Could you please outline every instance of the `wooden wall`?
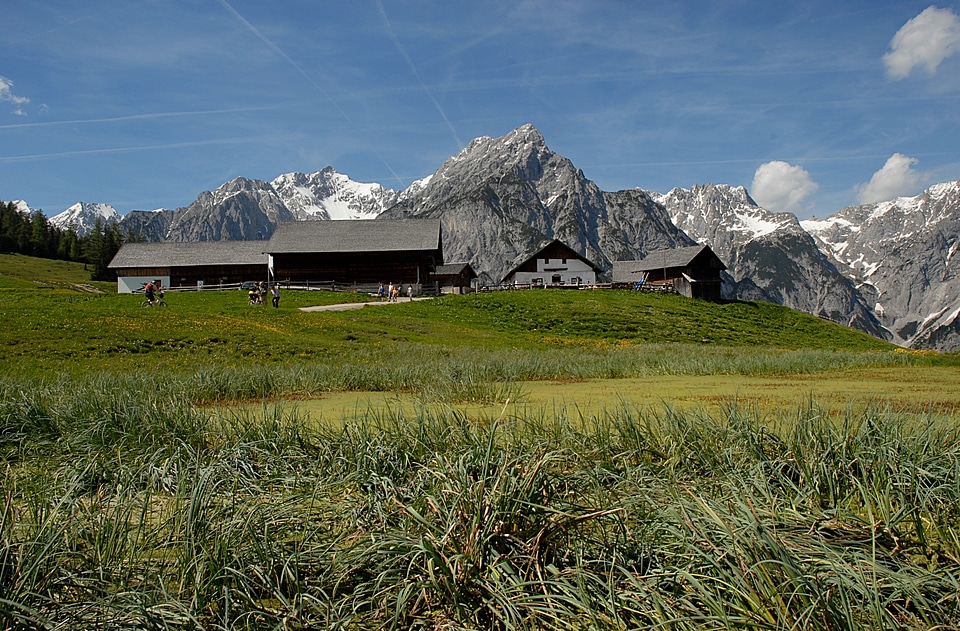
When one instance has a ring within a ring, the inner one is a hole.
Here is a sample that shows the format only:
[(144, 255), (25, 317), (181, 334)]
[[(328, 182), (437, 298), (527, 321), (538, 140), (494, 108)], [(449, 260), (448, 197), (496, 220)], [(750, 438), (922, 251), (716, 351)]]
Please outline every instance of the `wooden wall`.
[(214, 286), (221, 283), (232, 284), (248, 281), (267, 281), (267, 264), (253, 265), (226, 265), (206, 266), (174, 267), (170, 268), (170, 284), (174, 287), (195, 287), (200, 280), (206, 286)]
[(307, 281), (334, 282), (340, 284), (392, 283), (414, 284), (427, 282), (431, 271), (440, 263), (432, 252), (412, 251), (397, 252), (341, 253), (273, 254), (274, 278), (299, 282)]

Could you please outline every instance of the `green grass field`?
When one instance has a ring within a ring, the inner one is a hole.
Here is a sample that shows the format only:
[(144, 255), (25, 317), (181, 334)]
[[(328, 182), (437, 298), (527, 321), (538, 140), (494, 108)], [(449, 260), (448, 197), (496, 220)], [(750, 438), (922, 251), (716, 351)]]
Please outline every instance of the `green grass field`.
[(0, 627), (12, 629), (823, 629), (945, 629), (960, 625), (960, 356), (906, 351), (844, 327), (764, 303), (709, 304), (681, 298), (608, 291), (523, 291), (452, 297), (335, 312), (302, 312), (297, 307), (369, 299), (365, 294), (284, 291), (280, 308), (250, 306), (241, 292), (168, 293), (166, 308), (140, 308), (140, 297), (115, 295), (113, 286), (89, 283), (81, 266), (0, 254), (0, 605)]

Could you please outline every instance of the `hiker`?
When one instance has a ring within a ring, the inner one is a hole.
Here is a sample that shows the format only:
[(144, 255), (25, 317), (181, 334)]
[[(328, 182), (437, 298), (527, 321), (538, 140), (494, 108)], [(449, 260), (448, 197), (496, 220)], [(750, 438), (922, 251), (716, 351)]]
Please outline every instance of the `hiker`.
[(383, 284), (382, 281), (379, 285), (378, 292), (378, 298), (380, 302), (382, 302), (384, 298), (385, 289)]
[(412, 285), (408, 285), (407, 291), (407, 295), (410, 302), (413, 298), (413, 289)]
[(279, 285), (275, 284), (271, 291), (272, 297), (272, 303), (274, 308), (278, 308), (280, 300), (280, 294)]

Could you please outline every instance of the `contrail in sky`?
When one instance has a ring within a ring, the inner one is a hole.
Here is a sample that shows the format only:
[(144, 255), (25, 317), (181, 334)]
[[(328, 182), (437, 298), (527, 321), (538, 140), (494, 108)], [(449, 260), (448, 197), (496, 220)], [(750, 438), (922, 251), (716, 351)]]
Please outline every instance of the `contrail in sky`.
[(32, 122), (0, 125), (0, 129), (9, 129), (89, 124), (120, 122), (124, 121), (156, 119), (178, 117), (199, 116), (217, 114), (234, 113), (263, 110), (268, 108), (251, 108), (237, 108), (210, 110), (174, 112), (166, 112), (148, 113), (116, 117), (37, 122)]
[[(351, 118), (330, 95), (296, 62), (240, 14), (225, 0), (217, 0), (221, 5), (242, 23), (258, 38), (272, 50), (288, 63), (329, 101), (350, 125), (356, 127)], [(406, 186), (402, 179), (371, 143), (367, 140), (367, 144), (402, 186)]]
[(439, 103), (424, 83), (417, 69), (412, 60), (406, 52), (393, 29), (381, 0), (377, 0), (377, 5), (382, 18), (384, 21), (388, 34), (396, 47), (410, 68), (419, 83), (421, 87), (430, 99), (438, 112), (448, 127), (452, 134), (458, 150), (462, 149), (464, 145), (460, 140), (455, 129)]
[(252, 33), (277, 54), (286, 61), (329, 101), (348, 122), (352, 122), (347, 114), (331, 96), (298, 64), (281, 49), (263, 34), (252, 24), (240, 14), (225, 0), (218, 0), (220, 4), (249, 29)]
[(222, 144), (237, 144), (250, 142), (257, 139), (250, 137), (197, 141), (153, 145), (129, 147), (110, 148), (57, 152), (53, 153), (0, 157), (0, 164), (17, 163), (47, 159), (106, 154), (113, 154), (162, 149), (169, 149)]

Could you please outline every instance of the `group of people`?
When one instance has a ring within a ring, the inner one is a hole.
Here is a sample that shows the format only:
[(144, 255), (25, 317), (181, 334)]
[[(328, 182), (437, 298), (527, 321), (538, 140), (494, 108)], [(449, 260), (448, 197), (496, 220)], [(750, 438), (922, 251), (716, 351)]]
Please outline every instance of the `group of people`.
[[(267, 287), (265, 282), (260, 282), (249, 289), (248, 294), (249, 300), (251, 305), (258, 305), (263, 304), (267, 291)], [(278, 308), (280, 300), (280, 289), (278, 284), (272, 287), (269, 291), (271, 295), (272, 303), (273, 307)]]
[[(380, 283), (378, 290), (378, 297), (381, 302), (385, 299), (389, 302), (397, 302), (402, 286), (391, 283), (385, 288), (384, 284)], [(409, 300), (412, 300), (413, 296), (413, 286), (408, 284), (406, 293)]]

